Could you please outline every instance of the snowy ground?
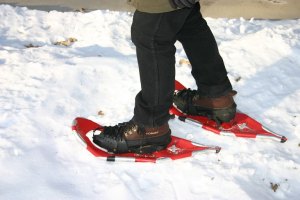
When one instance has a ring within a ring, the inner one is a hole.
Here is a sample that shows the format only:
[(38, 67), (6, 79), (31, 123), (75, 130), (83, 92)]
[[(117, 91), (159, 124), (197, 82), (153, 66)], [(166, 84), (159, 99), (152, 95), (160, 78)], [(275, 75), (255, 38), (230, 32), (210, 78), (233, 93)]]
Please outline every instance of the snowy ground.
[[(207, 19), (215, 35), (234, 87), (239, 93), (236, 99), (239, 109), (254, 117), (273, 130), (285, 136), (290, 140), (283, 144), (272, 141), (249, 140), (223, 137), (201, 130), (197, 127), (176, 121), (169, 122), (175, 135), (190, 139), (204, 144), (217, 145), (224, 147), (219, 154), (207, 154), (199, 155), (195, 158), (157, 164), (105, 163), (98, 160), (82, 147), (71, 133), (71, 122), (75, 116), (85, 116), (107, 125), (131, 119), (135, 95), (140, 89), (135, 49), (130, 39), (131, 14), (105, 11), (97, 11), (85, 14), (81, 13), (43, 12), (0, 5), (0, 178), (0, 199), (150, 199), (188, 199), (299, 199), (300, 191), (300, 20), (277, 21), (232, 19)], [(177, 79), (189, 87), (195, 88), (195, 84), (190, 75), (190, 66), (176, 64)], [(53, 44), (71, 37), (78, 40), (68, 47)], [(175, 44), (178, 48), (176, 56), (178, 60), (186, 57), (180, 44)], [(104, 112), (102, 116), (97, 115), (99, 111)]]

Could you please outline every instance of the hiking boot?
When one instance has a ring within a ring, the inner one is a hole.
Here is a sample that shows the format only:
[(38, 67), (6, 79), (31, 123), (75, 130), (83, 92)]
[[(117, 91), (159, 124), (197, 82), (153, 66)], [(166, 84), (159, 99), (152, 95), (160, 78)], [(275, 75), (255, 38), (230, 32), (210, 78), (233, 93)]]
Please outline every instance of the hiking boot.
[(199, 95), (196, 90), (184, 89), (174, 94), (174, 103), (176, 107), (184, 113), (190, 115), (195, 115), (204, 116), (215, 121), (219, 124), (223, 122), (229, 122), (235, 117), (236, 111), (236, 105), (234, 101), (233, 96), (237, 94), (237, 92), (233, 90), (227, 93), (226, 95), (215, 98), (212, 98)]
[(168, 123), (158, 127), (149, 128), (145, 127), (141, 127), (136, 124), (131, 120), (131, 121), (119, 124), (115, 126), (107, 126), (102, 129), (104, 130), (95, 130), (93, 137), (93, 142), (102, 148), (106, 149), (108, 152), (117, 153), (136, 153), (141, 154), (148, 153), (152, 153), (166, 148), (171, 141), (171, 131), (169, 127)]

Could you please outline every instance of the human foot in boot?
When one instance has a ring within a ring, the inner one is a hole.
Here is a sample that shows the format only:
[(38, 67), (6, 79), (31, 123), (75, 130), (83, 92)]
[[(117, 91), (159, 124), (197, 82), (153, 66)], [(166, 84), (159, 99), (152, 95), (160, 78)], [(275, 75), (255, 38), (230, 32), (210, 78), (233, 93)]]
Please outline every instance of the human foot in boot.
[(231, 121), (235, 116), (236, 112), (236, 105), (234, 101), (233, 96), (237, 94), (237, 92), (233, 90), (229, 92), (225, 95), (215, 98), (207, 97), (199, 95), (196, 90), (184, 89), (174, 94), (174, 103), (176, 107), (184, 113), (190, 115), (195, 115), (204, 116), (210, 118), (218, 123), (227, 122)]
[(171, 131), (169, 128), (168, 123), (158, 127), (142, 127), (135, 124), (131, 119), (131, 121), (119, 124), (115, 126), (107, 126), (102, 130), (95, 130), (93, 137), (93, 142), (100, 147), (105, 149), (109, 152), (116, 153), (140, 153), (138, 154), (147, 153), (152, 153), (166, 148), (171, 141)]

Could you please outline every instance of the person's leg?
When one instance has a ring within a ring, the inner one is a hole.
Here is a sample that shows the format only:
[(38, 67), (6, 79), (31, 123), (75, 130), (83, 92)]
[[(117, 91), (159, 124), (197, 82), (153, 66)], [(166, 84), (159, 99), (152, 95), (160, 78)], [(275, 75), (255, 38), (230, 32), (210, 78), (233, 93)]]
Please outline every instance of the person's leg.
[(132, 31), (132, 40), (136, 47), (137, 56), (140, 74), (141, 90), (136, 97), (134, 115), (133, 119), (137, 124), (150, 127), (160, 126), (169, 120), (169, 109), (173, 102), (174, 85), (175, 75), (175, 54), (176, 50), (174, 44), (176, 41), (176, 34), (180, 29), (184, 23), (185, 19), (190, 13), (191, 9), (183, 9), (167, 13), (152, 14), (136, 11), (133, 18)]
[(192, 74), (196, 82), (198, 89), (198, 94), (209, 97), (218, 97), (226, 94), (233, 89), (227, 76), (227, 72), (223, 61), (219, 53), (216, 41), (209, 27), (199, 11), (200, 9), (199, 3), (197, 3), (185, 23), (181, 30), (178, 34), (178, 39), (182, 44), (187, 56), (191, 63), (192, 67)]
[(192, 115), (197, 115), (209, 117), (219, 123), (231, 121), (234, 117), (236, 112), (236, 105), (232, 97), (237, 93), (232, 91), (232, 87), (227, 75), (224, 63), (219, 53), (216, 41), (209, 27), (200, 12), (200, 6), (197, 2), (181, 30), (177, 35), (178, 40), (181, 42), (192, 66), (192, 74), (196, 82), (198, 89), (197, 91), (187, 90), (178, 91), (174, 97), (174, 104), (183, 112)]

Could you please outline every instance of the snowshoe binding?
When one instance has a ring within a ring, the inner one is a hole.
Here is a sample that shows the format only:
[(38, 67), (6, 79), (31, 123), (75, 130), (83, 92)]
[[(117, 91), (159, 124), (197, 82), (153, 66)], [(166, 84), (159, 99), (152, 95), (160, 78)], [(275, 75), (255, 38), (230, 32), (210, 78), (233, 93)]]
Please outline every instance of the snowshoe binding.
[(215, 98), (207, 97), (199, 95), (196, 90), (186, 89), (182, 90), (178, 91), (174, 94), (174, 105), (182, 112), (188, 115), (200, 116), (204, 116), (215, 121), (219, 124), (226, 122), (230, 122), (235, 117), (236, 111), (236, 105), (232, 97), (238, 92), (234, 91), (230, 91), (225, 95)]
[(161, 126), (152, 128), (142, 127), (139, 126), (132, 121), (122, 123), (115, 126), (105, 126), (100, 129), (95, 129), (93, 137), (93, 142), (100, 147), (105, 149), (109, 152), (114, 153), (130, 153), (147, 154), (159, 151), (166, 148), (171, 141), (171, 131), (167, 123)]

